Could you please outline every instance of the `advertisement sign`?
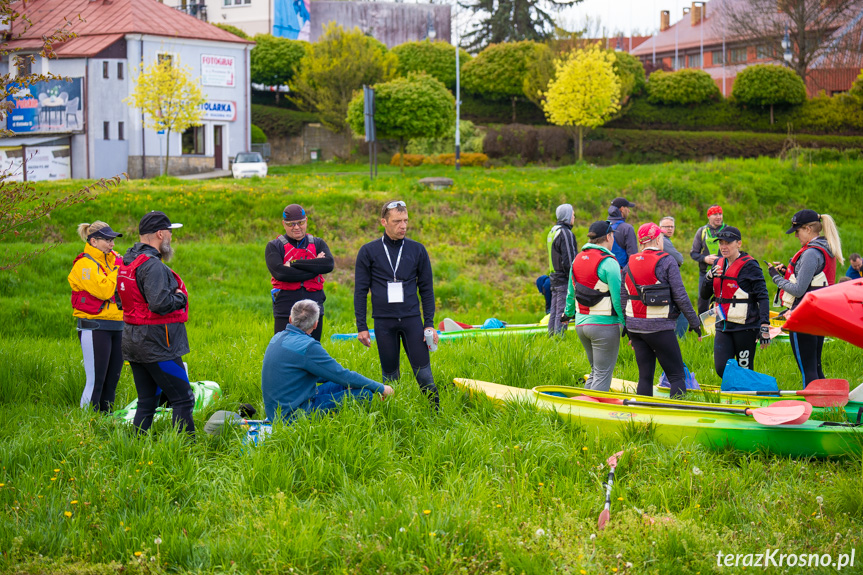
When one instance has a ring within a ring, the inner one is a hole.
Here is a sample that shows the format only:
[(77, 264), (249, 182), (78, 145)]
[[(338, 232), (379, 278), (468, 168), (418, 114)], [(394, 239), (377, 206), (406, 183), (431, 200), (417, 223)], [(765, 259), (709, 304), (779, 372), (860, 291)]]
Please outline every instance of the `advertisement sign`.
[(6, 147), (0, 148), (0, 175), (5, 180), (18, 182), (23, 181), (23, 147)]
[(204, 86), (228, 87), (235, 88), (235, 58), (232, 56), (210, 55), (203, 54), (201, 57), (201, 81)]
[(236, 102), (231, 101), (209, 100), (200, 105), (203, 112), (202, 120), (223, 121), (232, 122), (236, 120), (237, 113), (236, 106)]
[(15, 90), (11, 90), (7, 100), (12, 101), (15, 107), (7, 113), (7, 130), (21, 134), (83, 131), (83, 111), (82, 78), (73, 78), (68, 82), (60, 80), (52, 80), (40, 82)]
[(274, 0), (274, 9), (273, 36), (299, 40), (309, 41), (311, 30), (309, 6), (309, 0)]
[(6, 147), (0, 148), (0, 170), (7, 180), (21, 182), (24, 178), (24, 168), (26, 164), (26, 180), (31, 181), (71, 179), (71, 152), (69, 144), (60, 146), (44, 146)]

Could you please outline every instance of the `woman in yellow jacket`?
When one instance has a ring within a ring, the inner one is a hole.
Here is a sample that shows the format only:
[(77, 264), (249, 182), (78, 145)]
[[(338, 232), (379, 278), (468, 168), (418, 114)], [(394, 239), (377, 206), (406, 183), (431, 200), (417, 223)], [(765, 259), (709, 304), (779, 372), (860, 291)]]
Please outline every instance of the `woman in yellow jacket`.
[(77, 328), (84, 359), (86, 382), (80, 403), (80, 407), (90, 406), (99, 412), (109, 412), (112, 408), (123, 363), (121, 347), (121, 341), (124, 325), (120, 298), (116, 295), (118, 266), (122, 261), (121, 256), (113, 251), (114, 239), (123, 235), (114, 231), (104, 222), (96, 221), (91, 224), (81, 223), (76, 230), (85, 243), (84, 251), (75, 258), (68, 280), (72, 290), (73, 317), (77, 318)]

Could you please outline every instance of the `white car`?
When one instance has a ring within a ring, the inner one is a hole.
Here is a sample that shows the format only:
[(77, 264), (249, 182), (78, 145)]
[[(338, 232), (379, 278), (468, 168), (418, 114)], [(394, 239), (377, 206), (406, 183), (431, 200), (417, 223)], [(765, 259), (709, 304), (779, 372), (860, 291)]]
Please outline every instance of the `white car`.
[(264, 178), (267, 174), (267, 165), (259, 152), (241, 152), (236, 157), (231, 167), (232, 173), (234, 178), (241, 178), (258, 176)]

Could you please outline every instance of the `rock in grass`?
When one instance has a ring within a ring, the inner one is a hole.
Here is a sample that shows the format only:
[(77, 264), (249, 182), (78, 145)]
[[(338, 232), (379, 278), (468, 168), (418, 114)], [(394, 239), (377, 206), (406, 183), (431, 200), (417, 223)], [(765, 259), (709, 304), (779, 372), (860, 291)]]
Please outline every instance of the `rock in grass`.
[(419, 180), (419, 183), (424, 186), (433, 189), (441, 189), (453, 186), (454, 181), (451, 178), (441, 177), (428, 177)]

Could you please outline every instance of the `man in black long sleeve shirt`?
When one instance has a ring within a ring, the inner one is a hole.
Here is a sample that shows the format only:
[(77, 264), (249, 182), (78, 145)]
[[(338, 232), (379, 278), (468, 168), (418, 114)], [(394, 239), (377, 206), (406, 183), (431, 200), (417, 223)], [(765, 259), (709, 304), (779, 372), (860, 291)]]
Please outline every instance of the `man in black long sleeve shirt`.
[(381, 213), (381, 224), (385, 229), (385, 235), (361, 247), (356, 260), (354, 302), (357, 328), (359, 341), (369, 348), (371, 339), (367, 323), (367, 294), (371, 291), (372, 315), (375, 321), (375, 335), (381, 364), (384, 383), (398, 379), (400, 375), (399, 364), (400, 342), (404, 347), (420, 389), (434, 405), (438, 406), (438, 392), (431, 372), (429, 350), (424, 338), (424, 329), (431, 329), (434, 334), (434, 344), (438, 344), (438, 335), (434, 328), (434, 316), (435, 306), (432, 269), (427, 251), (422, 244), (405, 238), (408, 220), (407, 206), (400, 200), (385, 203)]
[(318, 304), (320, 311), (320, 318), (317, 326), (311, 335), (319, 342), (323, 331), (324, 303), (326, 297), (323, 289), (324, 279), (323, 275), (331, 272), (334, 268), (334, 260), (325, 240), (307, 234), (308, 219), (305, 210), (297, 204), (291, 204), (284, 209), (282, 222), (286, 233), (268, 243), (265, 252), (266, 263), (271, 275), (274, 324), (274, 334), (283, 331), (288, 323), (292, 307), (298, 300), (311, 299)]

